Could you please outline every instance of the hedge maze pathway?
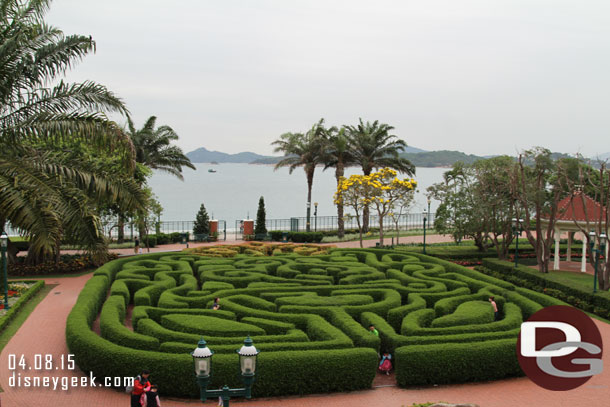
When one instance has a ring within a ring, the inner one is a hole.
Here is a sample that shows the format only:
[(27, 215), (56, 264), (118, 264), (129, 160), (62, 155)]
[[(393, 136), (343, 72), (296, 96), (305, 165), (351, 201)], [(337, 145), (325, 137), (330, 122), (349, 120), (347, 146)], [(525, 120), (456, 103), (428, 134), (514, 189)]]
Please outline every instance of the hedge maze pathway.
[[(505, 378), (521, 375), (515, 354), (516, 340), (521, 322), (542, 307), (563, 304), (552, 298), (447, 262), (426, 256), (371, 249), (337, 249), (326, 255), (304, 256), (293, 254), (261, 256), (251, 252), (230, 257), (203, 257), (192, 254), (156, 254), (116, 260), (98, 269), (84, 288), (68, 319), (66, 335), (68, 345), (82, 371), (93, 371), (98, 376), (134, 376), (138, 369), (147, 368), (153, 371), (153, 380), (165, 395), (196, 397), (198, 392), (193, 376), (192, 360), (189, 355), (202, 335), (214, 352), (212, 386), (240, 385), (236, 351), (249, 334), (260, 352), (254, 393), (257, 397), (344, 391), (369, 388), (376, 373), (379, 350), (393, 353), (397, 382), (402, 386), (464, 382)], [(495, 322), (488, 297), (494, 295), (502, 317)], [(126, 306), (134, 303), (131, 331), (124, 323)], [(89, 328), (99, 313), (100, 336)], [(211, 310), (214, 297), (220, 297), (221, 310)], [(372, 334), (367, 328), (372, 323), (380, 333), (379, 337)]]

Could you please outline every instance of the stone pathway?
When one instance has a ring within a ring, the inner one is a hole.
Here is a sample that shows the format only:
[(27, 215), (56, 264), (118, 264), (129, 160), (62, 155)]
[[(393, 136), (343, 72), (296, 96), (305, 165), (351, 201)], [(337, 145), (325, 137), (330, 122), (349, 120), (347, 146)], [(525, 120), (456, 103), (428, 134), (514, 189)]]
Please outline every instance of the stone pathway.
[[(61, 356), (67, 359), (68, 352), (65, 341), (65, 325), (67, 316), (73, 306), (80, 291), (92, 274), (77, 277), (44, 279), (48, 284), (58, 284), (38, 306), (0, 354), (0, 386), (5, 390), (0, 395), (0, 405), (4, 407), (42, 407), (51, 406), (70, 407), (74, 406), (101, 407), (128, 406), (129, 396), (122, 392), (102, 387), (61, 389), (61, 381), (84, 376), (79, 370), (53, 369), (46, 371), (9, 369), (9, 355), (16, 355), (17, 362), (23, 354), (29, 365), (33, 365), (36, 355), (52, 355), (55, 362), (61, 361)], [(606, 406), (610, 397), (610, 353), (607, 349), (603, 357), (605, 370), (580, 388), (566, 392), (551, 392), (538, 387), (526, 378), (522, 378), (484, 383), (405, 389), (394, 387), (381, 387), (370, 390), (347, 393), (243, 401), (238, 399), (232, 401), (236, 406), (293, 407), (322, 406), (368, 407), (409, 406), (414, 403), (443, 401), (459, 403), (476, 403), (483, 407), (509, 407), (518, 406), (555, 407)], [(23, 376), (49, 377), (60, 381), (57, 389), (47, 388), (30, 388), (23, 386), (11, 386), (12, 373)], [(163, 406), (193, 406), (203, 404), (197, 400), (177, 400), (163, 399)], [(610, 344), (610, 325), (595, 320), (606, 345)], [(217, 400), (211, 400), (204, 405), (215, 406)]]

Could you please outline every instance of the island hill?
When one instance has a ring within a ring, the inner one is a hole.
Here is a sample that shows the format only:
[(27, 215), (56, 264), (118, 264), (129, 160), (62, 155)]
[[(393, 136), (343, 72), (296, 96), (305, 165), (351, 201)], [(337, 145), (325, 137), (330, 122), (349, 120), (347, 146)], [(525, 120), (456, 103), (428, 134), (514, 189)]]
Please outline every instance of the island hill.
[[(441, 150), (437, 151), (428, 151), (413, 147), (407, 147), (406, 151), (400, 155), (408, 159), (417, 167), (451, 167), (455, 162), (460, 161), (466, 163), (472, 163), (480, 159), (487, 158), (456, 151)], [(192, 163), (236, 163), (259, 164), (275, 165), (283, 157), (261, 155), (251, 152), (243, 152), (235, 154), (230, 154), (217, 151), (211, 151), (202, 147), (186, 154)]]

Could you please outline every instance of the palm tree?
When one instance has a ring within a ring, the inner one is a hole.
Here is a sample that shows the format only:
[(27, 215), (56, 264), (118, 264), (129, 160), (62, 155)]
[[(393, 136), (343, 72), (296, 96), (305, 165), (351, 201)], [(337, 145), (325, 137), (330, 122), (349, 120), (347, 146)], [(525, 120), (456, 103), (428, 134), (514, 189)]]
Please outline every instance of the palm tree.
[[(322, 128), (322, 134), (324, 145), (323, 151), (324, 155), (325, 170), (329, 168), (335, 168), (335, 175), (338, 185), (342, 177), (344, 177), (345, 168), (355, 164), (350, 148), (348, 139), (345, 133), (346, 131), (345, 127), (338, 129), (334, 126), (328, 129)], [(344, 212), (343, 203), (337, 204), (338, 226), (338, 237), (341, 238), (344, 236)]]
[(286, 156), (276, 164), (275, 169), (282, 167), (289, 167), (289, 173), (291, 173), (298, 167), (303, 167), (306, 175), (308, 188), (307, 201), (307, 216), (306, 231), (310, 232), (311, 202), (311, 194), (315, 169), (317, 165), (323, 164), (322, 144), (322, 139), (320, 135), (323, 127), (323, 119), (314, 124), (310, 130), (305, 133), (286, 133), (281, 135), (279, 139), (271, 144), (275, 145), (274, 152), (282, 152)]
[[(377, 120), (372, 123), (368, 122), (364, 123), (360, 117), (358, 126), (345, 126), (348, 136), (351, 153), (355, 162), (361, 167), (364, 174), (368, 176), (374, 169), (388, 167), (404, 173), (409, 176), (415, 175), (415, 168), (411, 162), (405, 158), (401, 158), (399, 154), (407, 147), (407, 144), (396, 136), (389, 133), (395, 128), (387, 124), (379, 123)], [(369, 217), (369, 210), (366, 206), (363, 211), (363, 232), (368, 231)]]
[[(182, 173), (183, 167), (187, 167), (192, 169), (196, 169), (189, 159), (178, 146), (170, 144), (180, 138), (177, 134), (171, 127), (165, 125), (155, 128), (157, 118), (153, 115), (147, 120), (141, 129), (137, 130), (132, 120), (128, 115), (127, 120), (127, 131), (135, 149), (135, 161), (151, 169), (163, 171), (173, 175), (182, 180), (184, 179)], [(118, 240), (122, 243), (124, 236), (124, 231), (125, 215), (123, 211), (118, 210)], [(135, 174), (136, 181), (143, 185), (146, 180), (146, 175), (138, 170)], [(143, 225), (140, 225), (140, 235), (144, 236), (146, 233)]]
[(172, 128), (166, 125), (161, 126), (155, 129), (156, 120), (156, 116), (151, 116), (140, 130), (136, 130), (130, 117), (128, 117), (128, 133), (135, 148), (136, 162), (144, 165), (149, 168), (166, 172), (176, 176), (178, 179), (183, 180), (182, 171), (182, 167), (187, 167), (193, 169), (197, 169), (186, 156), (180, 148), (170, 143), (179, 139), (179, 137)]
[[(92, 253), (101, 256), (107, 252), (95, 206), (102, 200), (114, 200), (127, 207), (138, 207), (141, 196), (136, 185), (118, 176), (106, 166), (71, 157), (66, 145), (84, 144), (103, 154), (112, 152), (122, 173), (133, 171), (135, 164), (133, 157), (133, 147), (129, 139), (116, 124), (107, 118), (106, 113), (114, 112), (125, 114), (126, 109), (121, 101), (103, 86), (92, 82), (69, 84), (59, 80), (66, 70), (96, 48), (92, 38), (78, 35), (65, 36), (62, 31), (44, 23), (43, 18), (50, 5), (50, 0), (0, 0), (0, 145), (0, 230), (9, 222), (30, 239), (29, 259), (39, 260), (57, 253), (62, 236), (70, 234)], [(49, 83), (58, 84), (47, 89)]]

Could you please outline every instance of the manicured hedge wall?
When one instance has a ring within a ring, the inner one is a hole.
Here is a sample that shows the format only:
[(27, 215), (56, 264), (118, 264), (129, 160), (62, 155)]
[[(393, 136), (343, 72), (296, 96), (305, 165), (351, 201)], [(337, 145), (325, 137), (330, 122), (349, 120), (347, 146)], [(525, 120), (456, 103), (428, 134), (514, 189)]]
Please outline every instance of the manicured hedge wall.
[(505, 339), (501, 340), (470, 343), (452, 343), (412, 346), (401, 347), (395, 350), (395, 367), (397, 383), (401, 386), (440, 384), (493, 380), (522, 375), (516, 356), (516, 339)]

